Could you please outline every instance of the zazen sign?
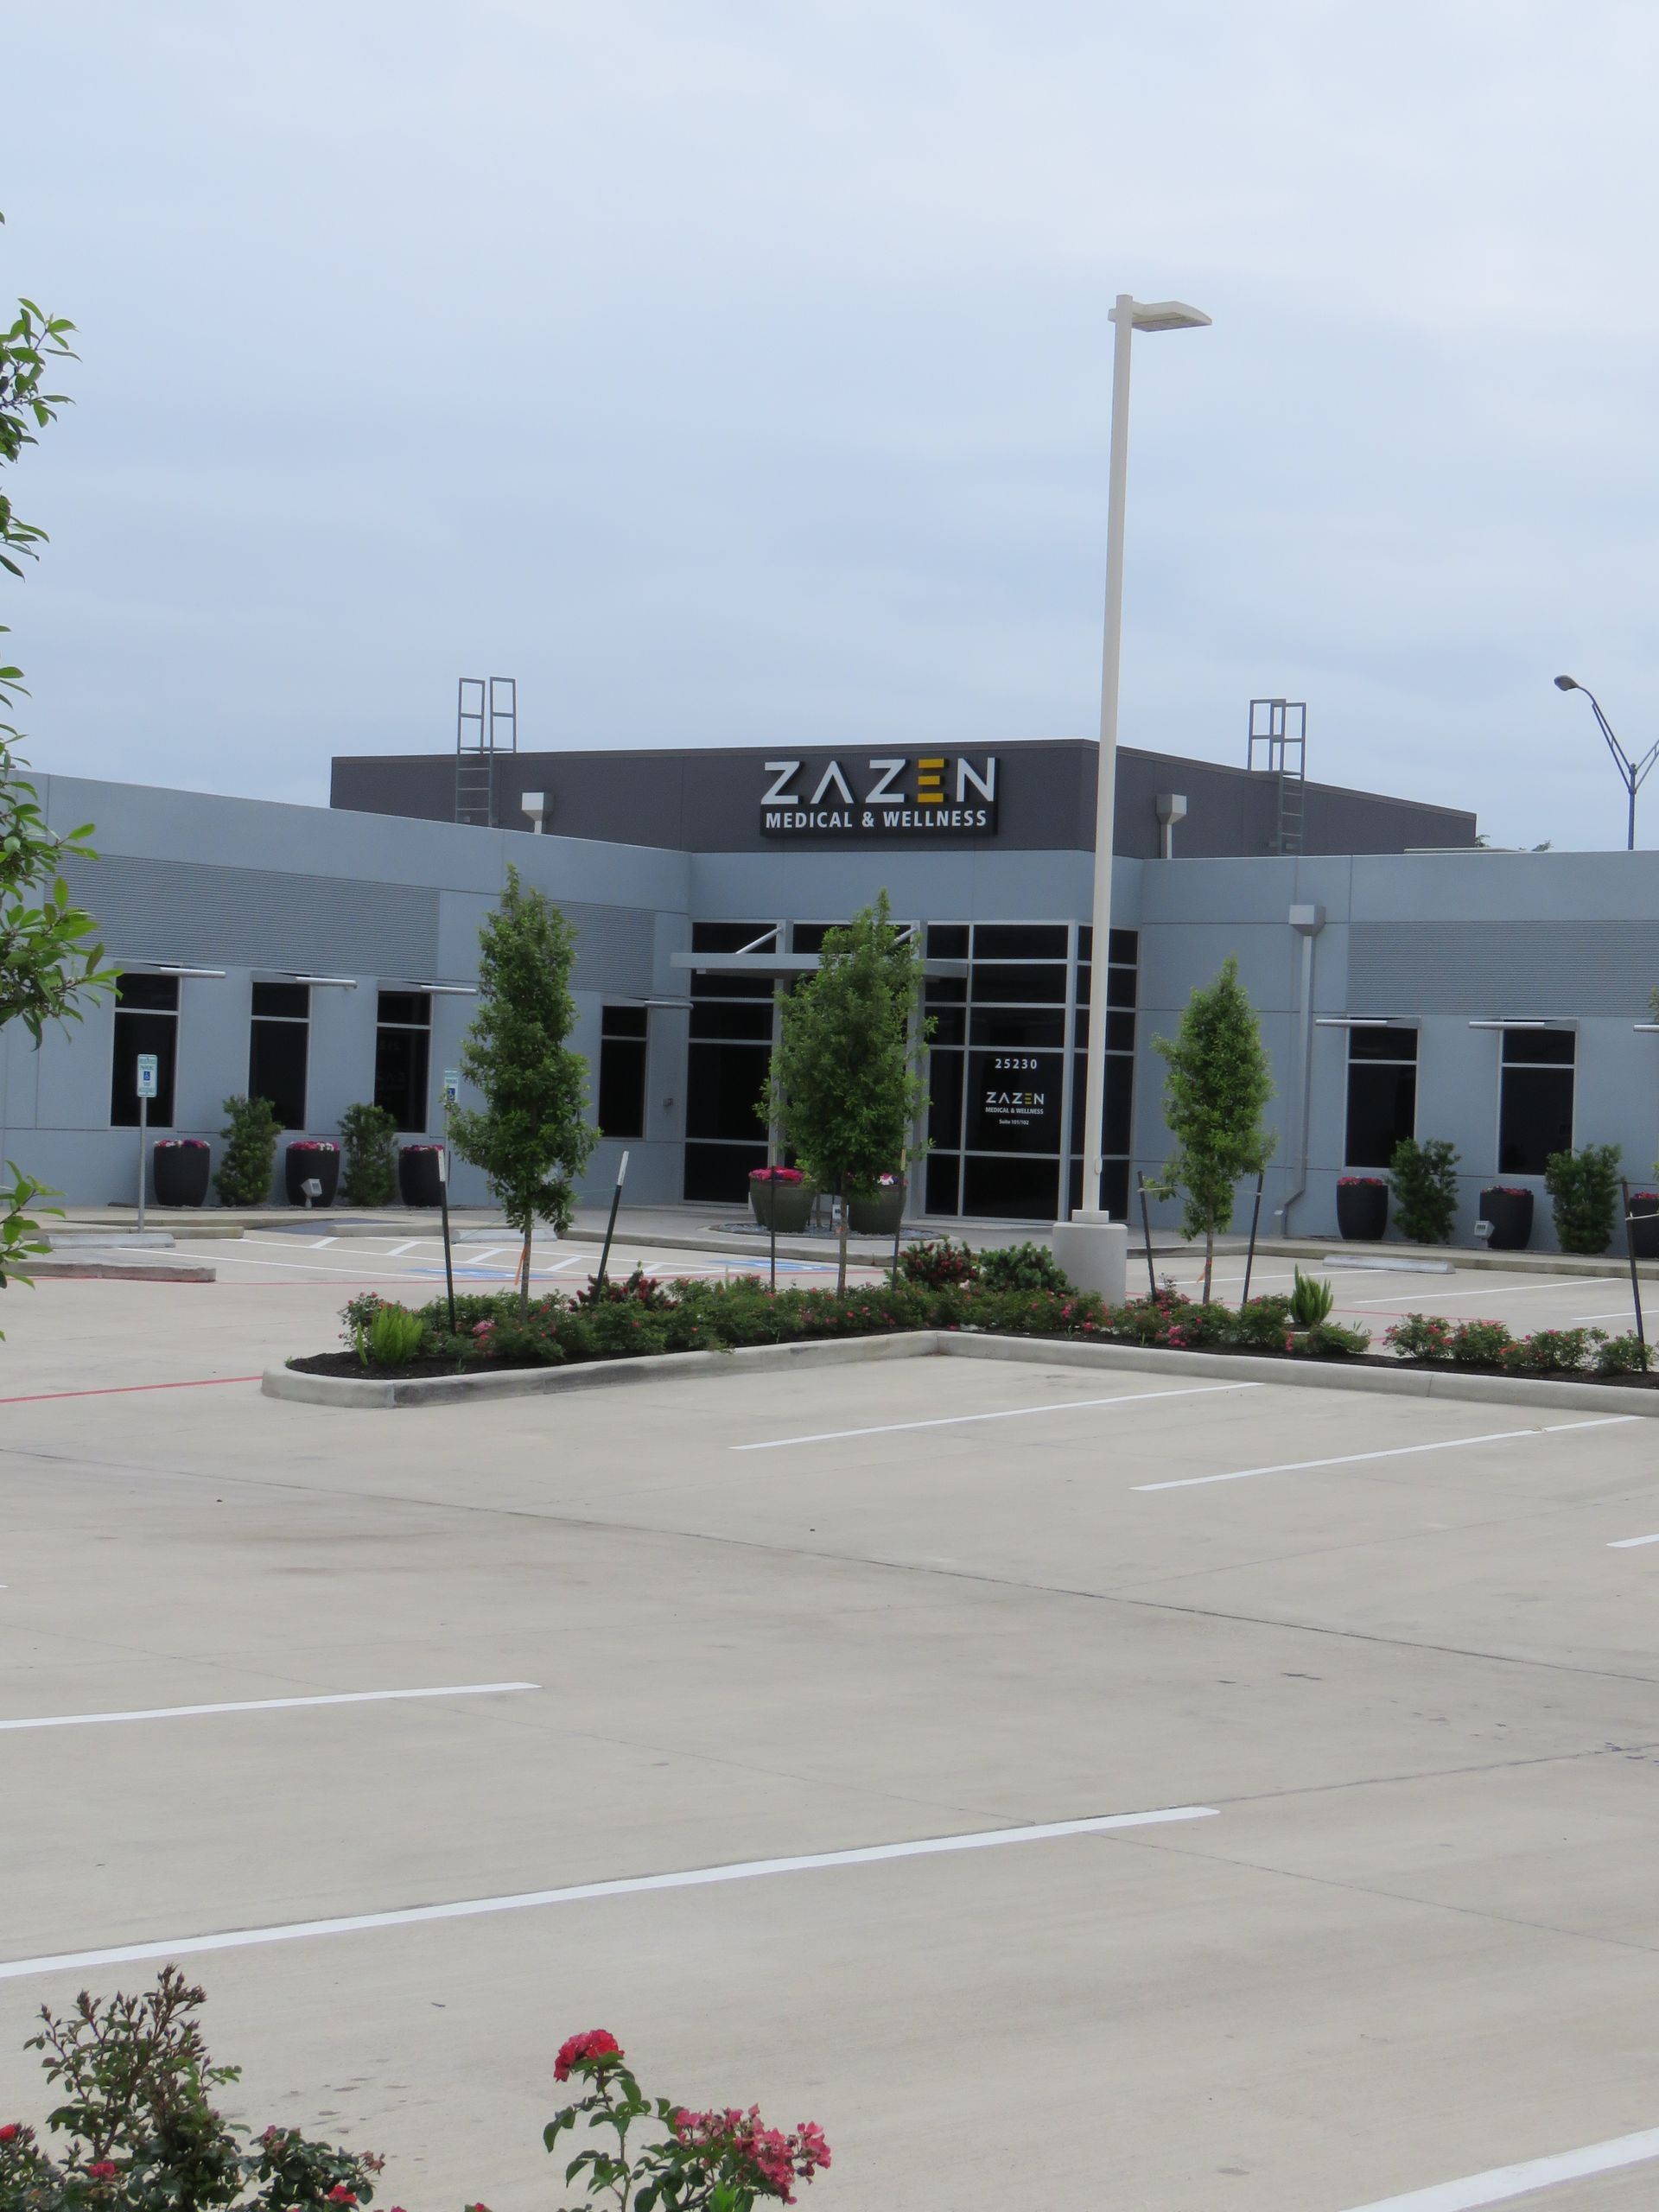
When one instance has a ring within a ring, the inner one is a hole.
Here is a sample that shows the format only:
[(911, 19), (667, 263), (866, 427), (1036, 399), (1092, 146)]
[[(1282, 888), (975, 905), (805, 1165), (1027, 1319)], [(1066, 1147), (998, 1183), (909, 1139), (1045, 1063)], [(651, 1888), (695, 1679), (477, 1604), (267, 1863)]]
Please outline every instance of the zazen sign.
[(768, 781), (760, 798), (760, 830), (766, 836), (856, 839), (933, 836), (963, 837), (993, 836), (997, 829), (997, 758), (980, 755), (977, 765), (966, 755), (929, 754), (911, 756), (845, 756), (845, 760), (777, 759), (763, 763)]

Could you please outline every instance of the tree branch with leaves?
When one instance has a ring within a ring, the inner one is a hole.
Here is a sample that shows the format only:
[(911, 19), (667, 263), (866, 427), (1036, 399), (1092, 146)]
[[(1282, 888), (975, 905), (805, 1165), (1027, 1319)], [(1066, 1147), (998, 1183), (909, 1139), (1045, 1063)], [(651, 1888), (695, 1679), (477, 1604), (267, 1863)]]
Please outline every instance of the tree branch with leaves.
[[(89, 823), (63, 833), (49, 827), (35, 787), (23, 776), (20, 732), (7, 720), (0, 722), (0, 1027), (20, 1021), (37, 1048), (48, 1027), (80, 1020), (86, 1001), (115, 987), (116, 975), (105, 968), (93, 918), (75, 905), (61, 868), (67, 858), (94, 858)], [(10, 327), (0, 337), (0, 467), (13, 465), (69, 401), (45, 386), (54, 362), (76, 358), (67, 341), (74, 326), (24, 298)], [(0, 1186), (0, 1288), (3, 1288), (26, 1257), (47, 1249), (31, 1208), (38, 1198), (57, 1195), (9, 1160)], [(18, 517), (8, 491), (0, 484), (0, 569), (20, 580), (47, 540), (45, 530)], [(0, 664), (0, 711), (9, 715), (24, 692), (19, 667)]]

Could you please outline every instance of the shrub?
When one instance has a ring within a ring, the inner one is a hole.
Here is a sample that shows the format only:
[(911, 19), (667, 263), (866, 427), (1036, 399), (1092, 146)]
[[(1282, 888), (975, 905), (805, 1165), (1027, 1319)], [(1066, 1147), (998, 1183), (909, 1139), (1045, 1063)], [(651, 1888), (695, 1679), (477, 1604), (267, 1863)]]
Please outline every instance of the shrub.
[(340, 1197), (347, 1205), (377, 1208), (391, 1204), (397, 1192), (397, 1122), (391, 1111), (374, 1104), (359, 1103), (348, 1108), (339, 1123), (344, 1151)]
[(1316, 1328), (1327, 1322), (1334, 1305), (1334, 1292), (1327, 1280), (1304, 1275), (1298, 1266), (1294, 1271), (1294, 1283), (1289, 1303), (1290, 1319), (1298, 1328), (1306, 1330)]
[(281, 1125), (269, 1100), (235, 1095), (223, 1102), (228, 1122), (220, 1134), (226, 1141), (213, 1180), (222, 1204), (227, 1206), (262, 1205), (270, 1198)]
[(1603, 1254), (1611, 1241), (1620, 1199), (1619, 1176), (1620, 1147), (1602, 1143), (1548, 1155), (1544, 1181), (1552, 1198), (1557, 1238), (1563, 1253)]
[(594, 1307), (607, 1304), (628, 1303), (656, 1310), (665, 1310), (676, 1301), (668, 1290), (645, 1274), (642, 1266), (637, 1263), (629, 1274), (620, 1281), (607, 1277), (603, 1282), (591, 1281), (575, 1296), (574, 1302), (578, 1307)]
[(1402, 1139), (1392, 1155), (1389, 1181), (1394, 1201), (1395, 1224), (1405, 1241), (1421, 1243), (1443, 1243), (1449, 1239), (1456, 1214), (1458, 1152), (1449, 1141), (1441, 1140), (1416, 1141)]
[(1541, 1330), (1510, 1344), (1504, 1356), (1505, 1371), (1528, 1376), (1541, 1376), (1580, 1371), (1588, 1362), (1593, 1344), (1600, 1342), (1604, 1332), (1573, 1327), (1561, 1330)]
[(1595, 1372), (1604, 1375), (1647, 1372), (1654, 1365), (1651, 1347), (1632, 1332), (1606, 1337), (1595, 1349)]
[(904, 1248), (899, 1256), (899, 1272), (906, 1281), (935, 1288), (972, 1282), (978, 1277), (979, 1265), (972, 1251), (966, 1245), (955, 1243), (948, 1236), (937, 1241), (927, 1241)]
[(978, 1280), (989, 1291), (1038, 1290), (1066, 1293), (1074, 1287), (1046, 1247), (1029, 1242), (1013, 1247), (988, 1249), (978, 1255)]
[(1385, 1333), (1384, 1343), (1402, 1357), (1421, 1359), (1449, 1359), (1453, 1324), (1441, 1316), (1411, 1313), (1391, 1325)]
[(42, 2008), (42, 2028), (25, 2046), (48, 2054), (42, 2062), (56, 2101), (48, 2126), (66, 2140), (55, 2155), (41, 2145), (33, 2127), (15, 2121), (0, 2129), (0, 2203), (21, 2212), (68, 2212), (68, 2208), (103, 2208), (103, 2212), (163, 2212), (163, 2208), (232, 2207), (238, 2212), (322, 2212), (370, 2204), (381, 2158), (337, 2148), (292, 2128), (271, 2126), (251, 2144), (210, 2102), (212, 2091), (238, 2080), (240, 2069), (213, 2065), (194, 2015), (206, 1998), (169, 1964), (150, 1992), (99, 2001), (83, 1991), (71, 2012), (59, 2017)]
[(1498, 1321), (1471, 1320), (1457, 1324), (1452, 1331), (1449, 1350), (1451, 1358), (1457, 1364), (1501, 1367), (1515, 1340), (1505, 1325)]
[(1232, 1340), (1242, 1346), (1281, 1350), (1291, 1320), (1290, 1299), (1279, 1294), (1261, 1296), (1240, 1306), (1233, 1313)]
[(1326, 1319), (1312, 1326), (1308, 1332), (1308, 1348), (1325, 1357), (1346, 1357), (1362, 1355), (1370, 1350), (1370, 1337), (1363, 1329)]
[(420, 1357), (427, 1332), (421, 1317), (397, 1303), (379, 1302), (365, 1326), (358, 1332), (357, 1349), (362, 1363), (390, 1367), (409, 1365)]

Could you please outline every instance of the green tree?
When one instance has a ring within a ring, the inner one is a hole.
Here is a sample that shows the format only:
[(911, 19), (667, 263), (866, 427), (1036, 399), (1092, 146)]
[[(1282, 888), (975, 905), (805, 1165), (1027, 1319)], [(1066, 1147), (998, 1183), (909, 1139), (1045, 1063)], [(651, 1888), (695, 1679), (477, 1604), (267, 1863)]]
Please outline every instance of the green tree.
[(347, 1205), (379, 1208), (391, 1204), (397, 1191), (397, 1128), (395, 1116), (388, 1110), (372, 1103), (359, 1103), (349, 1107), (339, 1122), (345, 1152), (340, 1195)]
[(780, 1033), (759, 1114), (777, 1127), (810, 1179), (843, 1200), (836, 1291), (846, 1289), (846, 1198), (874, 1191), (882, 1173), (899, 1173), (928, 1147), (913, 1141), (912, 1128), (929, 1104), (918, 1059), (932, 1023), (918, 1020), (925, 969), (920, 944), (895, 928), (885, 889), (874, 905), (860, 911), (846, 926), (826, 931), (818, 969), (779, 998)]
[(1419, 1243), (1443, 1243), (1450, 1238), (1457, 1213), (1459, 1153), (1448, 1140), (1405, 1138), (1397, 1144), (1390, 1159), (1389, 1186), (1394, 1198), (1395, 1225), (1405, 1242)]
[(1261, 1118), (1274, 1090), (1256, 1015), (1238, 980), (1236, 958), (1230, 955), (1211, 987), (1193, 990), (1175, 1039), (1155, 1039), (1154, 1048), (1166, 1061), (1165, 1119), (1175, 1144), (1161, 1175), (1147, 1186), (1160, 1197), (1183, 1196), (1181, 1234), (1189, 1239), (1202, 1235), (1205, 1241), (1203, 1297), (1208, 1302), (1212, 1283), (1215, 1236), (1231, 1227), (1236, 1182), (1264, 1169), (1276, 1141)]
[(223, 1102), (228, 1122), (220, 1133), (226, 1141), (213, 1180), (223, 1206), (246, 1207), (264, 1205), (270, 1198), (276, 1150), (283, 1127), (270, 1101), (262, 1096), (250, 1097), (238, 1093)]
[(1607, 1251), (1621, 1214), (1622, 1196), (1620, 1183), (1621, 1147), (1615, 1144), (1590, 1144), (1575, 1152), (1567, 1149), (1547, 1156), (1545, 1182), (1552, 1200), (1558, 1241), (1563, 1253), (1598, 1255)]
[(453, 1109), (449, 1126), (455, 1151), (484, 1171), (490, 1190), (524, 1243), (519, 1312), (528, 1315), (532, 1228), (538, 1218), (563, 1234), (574, 1211), (574, 1180), (586, 1166), (599, 1132), (585, 1117), (587, 1062), (566, 1044), (576, 1016), (569, 981), (575, 954), (575, 931), (565, 916), (537, 891), (522, 887), (515, 868), (509, 864), (503, 899), (480, 931), (480, 1007), (461, 1052), (461, 1071), (484, 1096), (482, 1109)]
[[(9, 721), (0, 721), (0, 1026), (20, 1020), (37, 1047), (46, 1027), (81, 1019), (85, 1002), (115, 984), (114, 972), (104, 969), (93, 918), (73, 904), (61, 868), (66, 857), (93, 858), (89, 824), (62, 834), (48, 828), (35, 786), (22, 775), (21, 734)], [(73, 325), (22, 299), (12, 324), (0, 334), (0, 467), (16, 463), (67, 400), (44, 386), (54, 360), (75, 358), (67, 342)], [(0, 1289), (26, 1255), (46, 1249), (29, 1209), (36, 1198), (56, 1195), (9, 1161), (0, 1185)], [(23, 560), (37, 558), (46, 531), (17, 516), (8, 492), (0, 487), (0, 569), (21, 579)], [(11, 713), (22, 690), (19, 668), (0, 664), (0, 715)]]

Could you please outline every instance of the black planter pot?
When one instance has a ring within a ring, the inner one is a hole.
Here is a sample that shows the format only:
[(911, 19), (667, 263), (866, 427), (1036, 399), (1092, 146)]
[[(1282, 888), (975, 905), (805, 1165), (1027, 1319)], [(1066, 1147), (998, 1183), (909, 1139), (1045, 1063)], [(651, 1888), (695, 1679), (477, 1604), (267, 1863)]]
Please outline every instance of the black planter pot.
[(1659, 1192), (1638, 1192), (1631, 1193), (1630, 1211), (1632, 1217), (1630, 1225), (1630, 1251), (1638, 1258), (1659, 1258)]
[(208, 1189), (211, 1160), (210, 1147), (203, 1141), (161, 1141), (152, 1147), (154, 1203), (162, 1207), (199, 1207), (203, 1204)]
[(331, 1206), (337, 1189), (340, 1169), (340, 1154), (338, 1146), (295, 1142), (287, 1147), (284, 1160), (284, 1182), (289, 1204), (302, 1207), (306, 1202), (301, 1185), (307, 1179), (315, 1179), (321, 1185), (321, 1195), (311, 1202), (315, 1208)]
[(438, 1208), (442, 1197), (442, 1181), (438, 1169), (442, 1148), (436, 1144), (416, 1144), (400, 1147), (398, 1163), (399, 1195), (406, 1206), (423, 1208)]
[(1376, 1242), (1384, 1238), (1388, 1221), (1389, 1188), (1384, 1182), (1366, 1180), (1338, 1182), (1337, 1192), (1337, 1218), (1340, 1236), (1346, 1241)]
[(1529, 1244), (1535, 1202), (1531, 1191), (1491, 1186), (1480, 1192), (1480, 1217), (1492, 1225), (1490, 1249), (1522, 1250)]

